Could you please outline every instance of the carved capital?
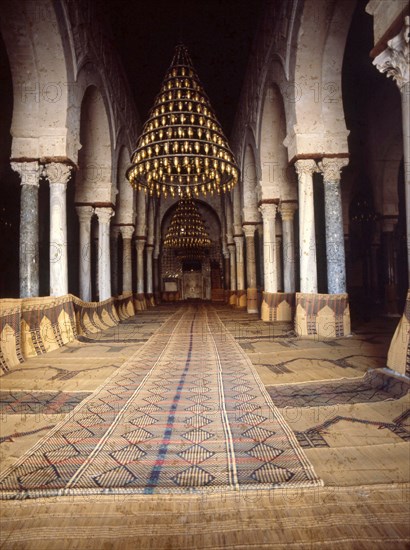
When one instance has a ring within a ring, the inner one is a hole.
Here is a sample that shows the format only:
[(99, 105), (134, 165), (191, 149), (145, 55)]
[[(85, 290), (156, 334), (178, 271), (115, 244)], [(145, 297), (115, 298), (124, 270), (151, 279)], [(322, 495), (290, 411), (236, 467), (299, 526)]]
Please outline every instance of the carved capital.
[(94, 214), (94, 208), (91, 206), (75, 206), (76, 210), (79, 220), (80, 224), (85, 223), (89, 223), (93, 214)]
[(136, 249), (138, 254), (142, 254), (144, 250), (146, 242), (145, 239), (138, 239), (135, 241)]
[(325, 158), (320, 162), (318, 164), (319, 168), (322, 173), (325, 182), (339, 182), (341, 178), (341, 170), (350, 163), (348, 158)]
[(120, 228), (119, 228), (123, 239), (131, 239), (134, 232), (134, 227), (132, 226), (120, 226)]
[(315, 160), (311, 159), (300, 159), (295, 162), (295, 168), (298, 175), (298, 176), (305, 175), (314, 175), (312, 174), (319, 171), (319, 170)]
[(275, 221), (276, 217), (277, 209), (277, 205), (275, 204), (268, 204), (264, 203), (260, 205), (259, 210), (261, 212), (262, 216), (264, 222), (268, 221)]
[(46, 176), (50, 184), (67, 184), (71, 176), (71, 172), (73, 167), (66, 164), (53, 162), (45, 165), (44, 172), (44, 176)]
[(239, 249), (243, 247), (243, 236), (237, 235), (236, 235), (232, 238), (234, 238), (234, 241), (237, 248)]
[(43, 168), (36, 160), (32, 162), (11, 162), (11, 166), (12, 170), (18, 173), (20, 177), (21, 181), (21, 185), (31, 185), (39, 187), (39, 181)]
[(399, 34), (387, 42), (388, 47), (375, 58), (373, 63), (381, 73), (386, 73), (387, 77), (392, 77), (400, 89), (409, 83), (409, 75), (410, 51), (409, 47), (410, 35), (410, 17), (406, 16), (402, 30)]
[(245, 235), (245, 238), (253, 238), (255, 233), (256, 226), (254, 225), (243, 225), (243, 231)]
[(98, 218), (99, 223), (104, 224), (109, 224), (112, 216), (114, 215), (114, 210), (110, 207), (97, 207), (96, 209), (95, 207), (95, 212)]
[(296, 200), (295, 202), (282, 202), (280, 206), (280, 211), (281, 217), (283, 221), (292, 221), (294, 216), (294, 214), (298, 207)]

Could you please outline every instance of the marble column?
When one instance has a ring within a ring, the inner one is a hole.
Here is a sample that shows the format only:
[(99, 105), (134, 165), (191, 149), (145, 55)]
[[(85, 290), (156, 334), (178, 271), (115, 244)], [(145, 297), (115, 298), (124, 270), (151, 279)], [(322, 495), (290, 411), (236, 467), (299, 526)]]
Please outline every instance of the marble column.
[(257, 232), (258, 236), (258, 242), (259, 262), (259, 266), (260, 288), (263, 289), (264, 287), (264, 252), (263, 247), (264, 249), (263, 238), (263, 222), (260, 222), (256, 227)]
[(282, 202), (280, 207), (282, 222), (282, 233), (283, 257), (284, 293), (294, 293), (296, 289), (295, 280), (295, 252), (294, 229), (294, 216), (297, 206), (296, 201), (291, 201), (287, 202)]
[(264, 266), (264, 291), (267, 293), (273, 293), (277, 292), (277, 267), (276, 244), (276, 238), (275, 223), (276, 219), (277, 205), (272, 203), (262, 203), (259, 209), (262, 215), (263, 222)]
[(136, 239), (137, 263), (137, 294), (144, 295), (144, 252), (146, 241), (146, 237), (137, 236)]
[(111, 282), (112, 296), (116, 296), (121, 294), (119, 282), (119, 244), (120, 226), (115, 224), (111, 224), (110, 238), (111, 264)]
[(243, 224), (243, 230), (245, 235), (246, 249), (246, 263), (247, 285), (247, 309), (248, 313), (258, 313), (258, 302), (257, 287), (256, 270), (255, 247), (255, 230), (256, 228), (254, 224)]
[(313, 186), (313, 173), (319, 171), (315, 161), (310, 159), (296, 161), (295, 166), (298, 177), (299, 215), (299, 235), (300, 257), (300, 293), (317, 293), (317, 275), (316, 252), (315, 220)]
[(98, 269), (98, 277), (99, 301), (104, 301), (111, 297), (111, 273), (110, 250), (110, 222), (114, 212), (111, 207), (98, 207), (94, 210), (98, 218), (98, 242), (99, 246)]
[(231, 292), (229, 302), (230, 305), (236, 305), (236, 292), (237, 288), (236, 279), (236, 257), (235, 244), (232, 242), (228, 242), (228, 246), (230, 257), (230, 290)]
[(154, 296), (156, 304), (160, 303), (160, 284), (159, 263), (159, 257), (158, 253), (157, 253), (154, 248), (153, 259), (153, 278)]
[(245, 281), (245, 276), (244, 253), (244, 242), (243, 235), (237, 234), (233, 236), (235, 244), (236, 252), (236, 259), (237, 297), (237, 307), (246, 307)]
[(88, 302), (92, 301), (91, 272), (91, 220), (94, 210), (92, 206), (87, 206), (76, 206), (76, 210), (79, 220), (79, 288), (81, 300)]
[(224, 257), (224, 287), (225, 291), (230, 289), (230, 257), (229, 250), (227, 247), (227, 250), (223, 257)]
[(120, 227), (122, 238), (123, 246), (122, 269), (122, 294), (127, 293), (132, 293), (132, 251), (131, 244), (132, 236), (134, 232), (134, 227), (131, 225), (125, 225)]
[(151, 243), (147, 243), (146, 248), (146, 291), (149, 296), (149, 300), (151, 300), (151, 304), (152, 306), (153, 290), (153, 253), (154, 245)]
[(43, 167), (36, 161), (31, 162), (11, 162), (12, 169), (19, 174), (21, 182), (21, 193), (20, 202), (21, 206), (20, 217), (19, 267), (19, 272), (20, 298), (31, 297), (35, 297), (39, 295), (39, 229), (38, 206), (38, 197), (39, 181)]
[(277, 287), (279, 293), (283, 290), (283, 279), (282, 256), (282, 236), (277, 234), (276, 237), (276, 259), (277, 271), (276, 269), (277, 275)]
[(409, 62), (410, 50), (409, 38), (410, 26), (410, 18), (407, 14), (404, 21), (404, 24), (399, 34), (387, 42), (387, 48), (380, 53), (374, 60), (373, 63), (379, 71), (394, 79), (400, 91), (401, 96), (403, 132), (404, 164), (405, 190), (406, 218), (407, 256), (408, 280), (410, 285), (410, 66)]
[(340, 172), (349, 162), (347, 158), (325, 158), (319, 163), (319, 167), (323, 175), (324, 185), (325, 214), (327, 271), (328, 289), (328, 294), (341, 294), (346, 292), (346, 276), (343, 221), (341, 192), (340, 181), (341, 177)]
[(66, 203), (66, 192), (68, 180), (70, 179), (72, 167), (62, 163), (53, 162), (46, 165), (44, 173), (48, 180), (50, 185), (50, 296), (61, 296), (68, 293), (68, 269), (67, 246), (67, 226)]

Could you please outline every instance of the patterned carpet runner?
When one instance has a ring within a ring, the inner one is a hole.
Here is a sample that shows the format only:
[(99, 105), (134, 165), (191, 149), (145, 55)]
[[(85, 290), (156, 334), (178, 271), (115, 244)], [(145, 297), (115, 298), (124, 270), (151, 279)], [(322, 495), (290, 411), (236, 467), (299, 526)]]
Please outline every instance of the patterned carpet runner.
[(197, 491), (271, 488), (287, 486), (305, 486), (321, 484), (292, 432), (272, 403), (247, 356), (225, 329), (214, 309), (208, 305), (187, 305), (182, 307), (117, 371), (98, 389), (80, 403), (71, 413), (3, 474), (0, 480), (1, 497), (8, 499), (32, 498), (57, 495), (135, 493), (183, 493)]

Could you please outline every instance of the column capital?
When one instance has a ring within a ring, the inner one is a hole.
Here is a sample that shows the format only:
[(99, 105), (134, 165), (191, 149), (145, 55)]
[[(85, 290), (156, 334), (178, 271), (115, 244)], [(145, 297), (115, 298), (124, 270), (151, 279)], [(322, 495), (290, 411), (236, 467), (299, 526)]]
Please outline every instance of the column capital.
[(119, 226), (119, 230), (121, 233), (123, 239), (131, 239), (134, 232), (134, 226), (130, 225), (126, 225), (128, 226)]
[(39, 180), (42, 173), (43, 167), (38, 161), (33, 161), (29, 162), (11, 162), (11, 166), (12, 170), (18, 173), (20, 177), (21, 181), (21, 185), (31, 185), (39, 187)]
[(92, 216), (94, 213), (94, 208), (91, 206), (78, 206), (76, 205), (75, 207), (80, 223), (85, 223), (90, 221)]
[(259, 207), (259, 211), (260, 211), (262, 215), (263, 221), (267, 221), (269, 220), (274, 221), (276, 218), (277, 209), (277, 205), (272, 203), (262, 203)]
[(400, 33), (387, 42), (387, 48), (383, 51), (374, 59), (373, 63), (381, 73), (386, 73), (387, 77), (392, 77), (396, 82), (397, 86), (401, 89), (409, 83), (409, 57), (410, 53), (409, 48), (410, 16), (405, 16), (404, 24)]
[(135, 244), (137, 252), (143, 252), (143, 251), (145, 247), (146, 241), (145, 239), (143, 240), (140, 238), (135, 241)]
[(322, 174), (323, 174), (324, 182), (340, 182), (341, 176), (341, 170), (348, 165), (350, 159), (346, 158), (323, 158), (323, 160), (317, 164)]
[(110, 207), (98, 207), (96, 208), (95, 209), (95, 214), (97, 215), (99, 223), (108, 225), (110, 222), (111, 217), (114, 215), (114, 210)]
[(256, 225), (252, 224), (247, 224), (243, 225), (243, 231), (245, 235), (245, 238), (253, 238), (255, 233), (256, 227)]
[(62, 163), (56, 162), (46, 163), (43, 174), (48, 178), (49, 184), (67, 184), (71, 176), (71, 171), (73, 170), (73, 166)]
[(120, 233), (120, 226), (116, 224), (111, 224), (111, 232), (110, 237), (113, 239), (117, 239)]
[(304, 175), (311, 175), (314, 173), (319, 171), (319, 169), (314, 159), (300, 159), (295, 162), (294, 166), (296, 171), (299, 176)]
[(291, 201), (287, 202), (281, 202), (279, 210), (281, 215), (282, 221), (292, 221), (294, 216), (294, 214), (298, 207), (297, 201)]
[(236, 246), (239, 247), (243, 246), (243, 235), (236, 235), (233, 237)]

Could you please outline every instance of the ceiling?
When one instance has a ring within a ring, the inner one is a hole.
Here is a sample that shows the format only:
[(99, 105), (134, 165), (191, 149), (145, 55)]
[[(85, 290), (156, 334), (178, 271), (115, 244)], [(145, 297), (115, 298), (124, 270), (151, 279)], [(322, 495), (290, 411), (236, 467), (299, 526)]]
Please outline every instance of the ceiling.
[(163, 78), (172, 58), (175, 45), (182, 41), (190, 52), (196, 70), (220, 122), (228, 138), (231, 131), (248, 59), (264, 0), (102, 0), (100, 5), (106, 20), (112, 31), (114, 44), (122, 59), (142, 122), (146, 120), (149, 111), (159, 90)]

